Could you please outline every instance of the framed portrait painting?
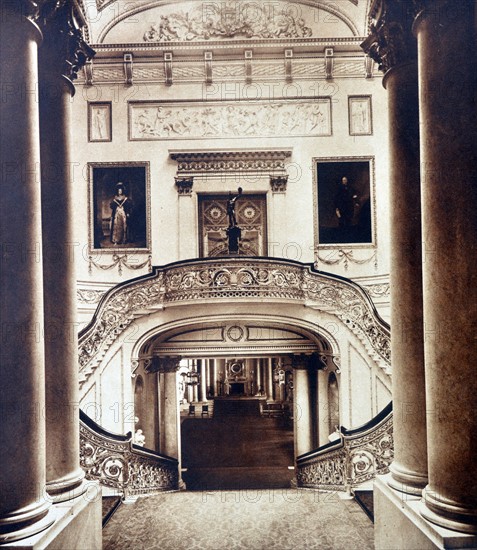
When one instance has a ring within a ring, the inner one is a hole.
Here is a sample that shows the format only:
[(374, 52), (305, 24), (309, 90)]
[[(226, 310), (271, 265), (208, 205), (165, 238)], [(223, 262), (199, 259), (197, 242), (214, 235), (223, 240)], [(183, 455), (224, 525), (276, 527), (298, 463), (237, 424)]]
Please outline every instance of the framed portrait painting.
[(90, 217), (90, 249), (116, 252), (120, 250), (141, 251), (148, 252), (150, 248), (149, 189), (149, 163), (126, 162), (122, 163), (89, 163)]
[(111, 102), (88, 102), (88, 141), (93, 142), (110, 142), (112, 139), (112, 123)]
[(316, 235), (319, 247), (327, 247), (344, 244), (348, 245), (371, 246), (375, 245), (374, 210), (374, 159), (370, 157), (341, 157), (335, 158), (315, 159), (314, 173), (315, 179), (315, 205)]

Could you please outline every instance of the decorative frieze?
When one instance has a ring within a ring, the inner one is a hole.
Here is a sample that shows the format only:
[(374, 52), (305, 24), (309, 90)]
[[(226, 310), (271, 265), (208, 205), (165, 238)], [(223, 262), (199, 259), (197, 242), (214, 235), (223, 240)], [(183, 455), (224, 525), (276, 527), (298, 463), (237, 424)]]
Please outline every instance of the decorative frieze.
[(105, 291), (98, 290), (94, 290), (78, 289), (77, 292), (77, 297), (78, 303), (83, 304), (93, 305), (98, 304), (102, 297), (105, 293)]
[(376, 315), (372, 302), (357, 285), (329, 275), (324, 275), (313, 270), (309, 265), (280, 261), (231, 259), (218, 261), (208, 260), (197, 262), (188, 262), (170, 267), (158, 268), (150, 275), (141, 280), (111, 289), (101, 305), (93, 321), (80, 336), (79, 352), (80, 376), (83, 383), (99, 364), (106, 351), (117, 337), (125, 331), (138, 314), (150, 313), (164, 308), (167, 304), (204, 303), (220, 300), (229, 302), (236, 299), (255, 302), (259, 300), (297, 302), (336, 316), (363, 344), (372, 357), (387, 370), (390, 365), (390, 339), (388, 326)]
[(130, 102), (129, 107), (129, 140), (141, 140), (219, 138), (237, 138), (287, 136), (330, 136), (332, 128), (331, 98), (322, 97), (269, 101), (262, 100), (242, 102), (228, 102), (224, 101), (176, 103), (160, 102)]

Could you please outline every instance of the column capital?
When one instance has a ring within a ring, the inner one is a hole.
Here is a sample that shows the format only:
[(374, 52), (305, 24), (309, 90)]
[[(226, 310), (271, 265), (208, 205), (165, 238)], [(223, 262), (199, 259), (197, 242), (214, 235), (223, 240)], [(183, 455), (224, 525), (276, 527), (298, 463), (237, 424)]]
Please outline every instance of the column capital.
[(42, 1), (37, 19), (37, 23), (43, 32), (44, 40), (43, 48), (47, 50), (47, 63), (51, 69), (71, 82), (77, 78), (78, 73), (88, 61), (94, 56), (95, 52), (86, 42), (83, 31), (86, 21), (80, 4), (75, 0)]
[(370, 25), (370, 33), (366, 40), (361, 44), (361, 48), (379, 65), (379, 69), (384, 73), (398, 66), (417, 60), (417, 42), (412, 30), (414, 19), (422, 9), (423, 0), (374, 0), (371, 4), (369, 13)]
[(284, 174), (286, 175), (281, 175), (275, 176), (271, 175), (270, 178), (270, 183), (271, 189), (273, 193), (285, 193), (286, 191), (288, 179), (288, 174)]
[(184, 195), (188, 196), (192, 195), (193, 184), (194, 180), (193, 176), (189, 176), (187, 177), (183, 176), (175, 177), (175, 182), (177, 189), (179, 195)]
[(151, 361), (147, 367), (145, 365), (145, 370), (149, 373), (159, 372), (160, 373), (164, 373), (177, 372), (179, 369), (179, 365), (181, 358), (179, 355), (174, 357), (153, 357)]
[(292, 363), (291, 365), (293, 369), (298, 370), (309, 370), (315, 368), (319, 368), (319, 363), (317, 354), (297, 354), (292, 356)]

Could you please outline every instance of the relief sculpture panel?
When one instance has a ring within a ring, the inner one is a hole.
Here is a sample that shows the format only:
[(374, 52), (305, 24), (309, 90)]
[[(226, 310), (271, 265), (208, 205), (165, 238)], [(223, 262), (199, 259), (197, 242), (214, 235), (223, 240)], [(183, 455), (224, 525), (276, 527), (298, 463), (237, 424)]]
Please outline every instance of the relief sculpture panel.
[(201, 103), (133, 102), (129, 103), (129, 140), (145, 140), (198, 138), (237, 138), (283, 136), (330, 136), (332, 132), (331, 109), (331, 101), (328, 97), (296, 100), (292, 99), (274, 102), (266, 101), (249, 101), (238, 104), (229, 102), (212, 102), (205, 104)]

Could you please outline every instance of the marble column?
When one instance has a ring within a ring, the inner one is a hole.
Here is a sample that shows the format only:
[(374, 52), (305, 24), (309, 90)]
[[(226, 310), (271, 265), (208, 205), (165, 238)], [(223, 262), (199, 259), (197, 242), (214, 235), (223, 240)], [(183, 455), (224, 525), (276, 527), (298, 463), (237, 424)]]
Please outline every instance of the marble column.
[[(393, 412), (394, 460), (390, 467), (391, 475), (388, 482), (393, 488), (406, 493), (420, 495), (427, 482), (427, 459), (425, 381), (423, 330), (422, 259), (419, 133), (419, 113), (417, 59), (417, 43), (412, 34), (412, 14), (408, 14), (403, 3), (399, 2), (383, 2), (384, 10), (375, 27), (375, 31), (361, 47), (380, 64), (380, 68), (385, 74), (383, 82), (388, 94), (389, 132), (390, 239), (391, 261), (390, 269), (391, 307), (391, 357), (393, 373)], [(399, 39), (390, 44), (386, 37), (399, 28)]]
[(202, 359), (198, 361), (198, 367), (200, 375), (199, 401), (204, 402), (202, 401), (207, 401), (207, 382), (206, 373), (208, 365), (206, 359)]
[(274, 400), (273, 375), (273, 358), (269, 357), (267, 360), (267, 387), (266, 391), (268, 400)]
[(212, 362), (211, 369), (212, 367), (211, 378), (212, 394), (215, 398), (218, 394), (218, 359), (211, 359)]
[(475, 264), (477, 244), (477, 60), (475, 55), (476, 39), (476, 5), (474, 1), (464, 0), (459, 1), (423, 1), (424, 8), (417, 17), (414, 27), (418, 42), (419, 66), (423, 224), (423, 265), (426, 381), (429, 483), (424, 491), (425, 508), (422, 514), (429, 520), (441, 526), (468, 533), (477, 533), (477, 456), (474, 443), (477, 431), (476, 399), (477, 393), (476, 359), (477, 355), (477, 275)]
[(164, 434), (162, 452), (169, 456), (180, 459), (180, 415), (178, 395), (177, 373), (179, 368), (179, 358), (168, 358), (164, 357), (159, 359), (159, 371), (163, 376), (163, 382), (164, 386), (162, 396), (163, 430)]
[[(37, 65), (38, 47), (42, 37), (40, 30), (33, 21), (35, 13), (33, 2), (17, 3), (2, 3), (0, 31), (2, 98), (0, 105), (0, 153), (2, 172), (1, 176), (0, 229), (2, 250), (0, 272), (0, 319), (2, 332), (1, 351), (0, 426), (0, 543), (13, 541), (46, 529), (53, 521), (48, 514), (50, 503), (44, 492), (45, 484), (44, 360), (41, 231), (39, 122), (37, 85), (38, 81)], [(28, 8), (32, 4), (31, 18)]]
[(308, 368), (311, 368), (310, 361), (310, 356), (302, 355), (293, 356), (293, 387), (294, 409), (293, 407), (294, 428), (295, 457), (296, 457), (313, 450), (313, 430), (312, 409), (310, 387), (310, 380)]
[(256, 360), (256, 365), (257, 381), (257, 385), (256, 392), (263, 391), (263, 372), (262, 363), (263, 359), (259, 358), (257, 359)]
[(195, 238), (189, 237), (196, 234), (197, 220), (197, 215), (196, 211), (197, 205), (196, 201), (192, 192), (193, 186), (193, 177), (175, 177), (178, 194), (178, 213), (177, 217), (178, 223), (177, 231), (178, 239), (178, 249), (179, 259), (182, 260), (197, 257), (198, 252)]
[(79, 406), (78, 355), (75, 258), (74, 217), (78, 182), (74, 181), (71, 154), (71, 99), (75, 91), (72, 81), (81, 67), (94, 52), (84, 43), (79, 28), (74, 34), (75, 20), (72, 6), (68, 3), (50, 15), (48, 22), (44, 27), (44, 41), (39, 53), (41, 152), (41, 178), (45, 333), (46, 395), (47, 485), (47, 490), (55, 502), (66, 501), (85, 492), (84, 473), (79, 464)]

